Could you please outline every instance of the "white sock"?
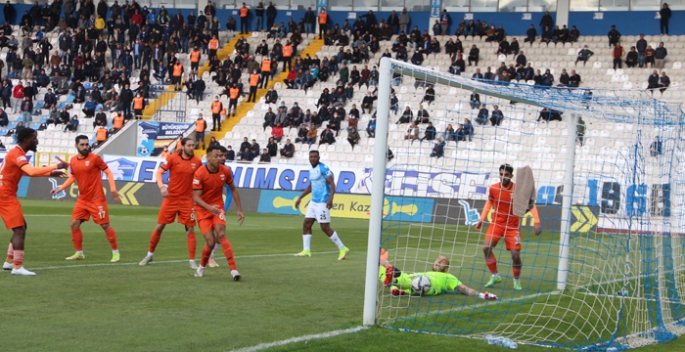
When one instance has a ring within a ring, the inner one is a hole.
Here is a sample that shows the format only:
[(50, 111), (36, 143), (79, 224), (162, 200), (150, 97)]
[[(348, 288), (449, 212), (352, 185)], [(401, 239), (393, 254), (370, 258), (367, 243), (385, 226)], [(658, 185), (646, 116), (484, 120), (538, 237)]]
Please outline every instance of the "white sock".
[(330, 240), (337, 246), (339, 250), (341, 250), (345, 247), (341, 240), (339, 238), (337, 234), (337, 232), (334, 232), (332, 236), (330, 236)]
[(191, 259), (189, 259), (189, 263), (192, 264), (196, 263), (195, 262), (195, 260)]
[(152, 257), (153, 257), (154, 253), (153, 252), (149, 252), (148, 251), (147, 256)]
[(495, 273), (497, 274), (492, 274), (492, 277), (499, 277), (500, 276), (499, 273)]
[(310, 234), (303, 234), (303, 249), (306, 251), (310, 251), (310, 246), (312, 235)]
[(78, 254), (83, 255), (83, 251), (82, 250), (80, 251), (76, 251)]
[(213, 258), (215, 257), (215, 253), (219, 247), (220, 246), (219, 243), (215, 243), (214, 247), (211, 253), (211, 256), (209, 257)]
[(118, 249), (116, 250), (112, 250), (112, 253), (115, 254), (119, 254), (119, 250)]

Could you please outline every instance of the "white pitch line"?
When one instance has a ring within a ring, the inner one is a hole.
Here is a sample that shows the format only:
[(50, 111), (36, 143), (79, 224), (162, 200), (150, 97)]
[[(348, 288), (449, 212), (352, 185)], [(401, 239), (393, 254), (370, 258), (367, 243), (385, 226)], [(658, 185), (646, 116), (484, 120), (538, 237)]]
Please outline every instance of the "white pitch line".
[(368, 329), (368, 326), (360, 326), (352, 328), (340, 330), (336, 330), (324, 333), (301, 336), (273, 342), (269, 343), (264, 343), (249, 347), (233, 350), (230, 352), (255, 352), (271, 348), (304, 341), (305, 343), (310, 340), (322, 339), (329, 338), (341, 335), (355, 333)]
[[(110, 267), (127, 266), (137, 265), (140, 263), (134, 262), (129, 262), (125, 263), (120, 263), (116, 264), (108, 263), (86, 264), (74, 265), (54, 266), (35, 268), (31, 268), (32, 271), (63, 269), (83, 268), (90, 267), (101, 267), (106, 266)], [(293, 254), (264, 254), (262, 255), (251, 255), (235, 256), (236, 259), (265, 258), (270, 257), (282, 257), (293, 256)], [(188, 258), (183, 260), (154, 261), (153, 260), (152, 265), (157, 264), (164, 264), (175, 263), (188, 262)], [(313, 252), (313, 254), (327, 254), (338, 253), (338, 251), (328, 251), (324, 252)]]
[[(508, 303), (512, 303), (525, 300), (547, 295), (555, 295), (560, 293), (560, 291), (552, 291), (550, 292), (542, 292), (535, 294), (528, 295), (504, 300), (490, 301), (473, 305), (464, 306), (460, 308), (451, 308), (415, 314), (416, 315), (411, 316), (412, 319), (419, 317), (435, 315), (440, 315), (453, 312), (458, 313), (467, 310), (471, 310), (481, 308), (481, 307), (498, 305)], [(405, 318), (409, 319), (410, 317)]]
[[(289, 229), (300, 229), (301, 227), (274, 226), (262, 224), (257, 224), (245, 223), (241, 226), (246, 227), (264, 227), (268, 228)], [(71, 214), (26, 214), (23, 216), (28, 217), (71, 217)], [(134, 219), (139, 220), (142, 218), (138, 216), (116, 216), (113, 218), (120, 219)], [(156, 222), (156, 218), (150, 218), (150, 222)], [(230, 222), (227, 222), (227, 225), (230, 225)]]

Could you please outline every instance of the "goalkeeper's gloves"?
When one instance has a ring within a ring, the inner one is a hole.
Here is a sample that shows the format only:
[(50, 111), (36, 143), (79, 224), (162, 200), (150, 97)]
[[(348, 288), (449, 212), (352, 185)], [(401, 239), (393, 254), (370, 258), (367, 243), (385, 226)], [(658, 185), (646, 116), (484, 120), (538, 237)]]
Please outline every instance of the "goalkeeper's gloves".
[(479, 293), (478, 297), (481, 299), (488, 300), (497, 300), (498, 298), (497, 296), (491, 293), (487, 292), (483, 293)]
[(390, 292), (392, 296), (401, 296), (406, 295), (406, 291), (394, 286), (392, 287)]

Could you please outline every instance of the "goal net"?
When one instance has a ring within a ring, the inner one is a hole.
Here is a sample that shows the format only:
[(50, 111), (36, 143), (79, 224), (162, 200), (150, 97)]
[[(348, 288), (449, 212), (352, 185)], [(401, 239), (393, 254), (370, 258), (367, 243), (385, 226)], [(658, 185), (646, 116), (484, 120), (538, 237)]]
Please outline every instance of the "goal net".
[[(659, 100), (660, 92), (543, 87), (511, 82), (479, 81), (384, 58), (381, 64), (374, 165), (364, 321), (397, 330), (480, 338), (490, 334), (509, 338), (519, 343), (579, 350), (615, 348), (626, 349), (669, 340), (685, 332), (685, 208), (683, 203), (685, 167), (685, 119), (680, 105)], [(517, 179), (517, 168), (529, 166), (534, 177), (534, 201), (543, 232), (536, 237), (531, 212), (520, 218), (521, 290), (514, 289), (512, 258), (503, 238), (493, 251), (502, 282), (485, 288), (492, 274), (485, 261), (484, 238), (492, 219), (492, 210), (480, 231), (475, 228), (488, 197), (489, 188), (500, 181), (499, 167), (503, 164), (513, 165), (515, 184), (530, 183), (532, 179)], [(499, 296), (494, 302), (451, 292), (428, 296), (394, 296), (379, 280), (379, 248), (387, 250), (389, 263), (407, 274), (431, 271), (436, 258), (443, 255), (451, 261), (449, 272), (470, 288)], [(408, 105), (415, 121), (429, 83), (436, 91), (435, 101), (422, 103), (437, 133), (432, 141), (427, 123), (420, 123), (419, 139), (413, 139), (411, 125), (397, 122)], [(384, 219), (383, 203), (390, 199), (405, 199), (421, 217)], [(503, 117), (498, 126), (492, 118), (496, 104)], [(479, 93), (480, 106), (470, 105), (471, 92)], [(397, 114), (391, 105), (391, 88), (399, 101)], [(488, 110), (486, 124), (478, 123), (483, 106)], [(386, 164), (384, 157), (389, 147), (395, 157)], [(450, 124), (455, 132), (444, 132)], [(446, 143), (441, 149), (439, 137)]]

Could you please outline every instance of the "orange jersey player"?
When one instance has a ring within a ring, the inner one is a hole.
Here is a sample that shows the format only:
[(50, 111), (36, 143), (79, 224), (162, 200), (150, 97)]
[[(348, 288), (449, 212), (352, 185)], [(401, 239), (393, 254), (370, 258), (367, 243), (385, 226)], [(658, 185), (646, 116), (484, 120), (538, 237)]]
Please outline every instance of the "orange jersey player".
[(110, 244), (112, 251), (111, 263), (119, 262), (120, 258), (115, 231), (110, 225), (108, 206), (102, 183), (102, 171), (107, 176), (113, 200), (120, 203), (121, 199), (116, 189), (114, 175), (99, 155), (90, 152), (90, 146), (88, 137), (80, 135), (75, 138), (75, 144), (78, 154), (70, 159), (69, 167), (70, 171), (69, 179), (57, 189), (50, 191), (53, 196), (67, 188), (74, 182), (78, 183), (79, 196), (72, 213), (71, 226), (72, 241), (76, 252), (65, 260), (80, 260), (85, 259), (82, 245), (83, 241), (83, 235), (80, 227), (82, 223), (88, 221), (92, 217), (94, 222), (102, 227)]
[[(170, 154), (156, 173), (156, 178), (163, 200), (159, 213), (156, 225), (151, 236), (148, 254), (140, 263), (142, 267), (153, 260), (154, 252), (166, 225), (173, 223), (178, 216), (178, 223), (185, 225), (189, 258), (189, 264), (192, 269), (198, 269), (195, 261), (196, 241), (194, 228), (196, 224), (196, 218), (193, 199), (193, 178), (195, 173), (202, 165), (201, 160), (194, 155), (195, 144), (191, 138), (183, 138), (179, 149), (175, 154)], [(168, 170), (169, 174), (168, 187), (164, 185), (162, 175)]]
[[(521, 247), (520, 238), (520, 218), (513, 214), (513, 198), (515, 185), (511, 180), (513, 176), (513, 167), (508, 164), (502, 164), (499, 169), (501, 182), (492, 185), (489, 190), (488, 197), (479, 221), (474, 227), (479, 231), (491, 208), (494, 208), (493, 220), (488, 229), (485, 238), (483, 249), (487, 266), (492, 274), (491, 278), (484, 287), (491, 287), (502, 281), (497, 270), (497, 260), (492, 251), (499, 241), (504, 238), (507, 250), (511, 253), (513, 265), (514, 285), (514, 290), (521, 290), (522, 288), (519, 280), (522, 264), (520, 256)], [(534, 234), (539, 235), (541, 231), (540, 221), (538, 216), (537, 209), (533, 206), (530, 211), (534, 218)]]
[(216, 241), (221, 245), (228, 262), (234, 280), (238, 281), (241, 277), (237, 269), (231, 245), (225, 235), (226, 224), (224, 210), (223, 189), (226, 184), (230, 189), (237, 208), (237, 218), (240, 225), (244, 222), (244, 217), (239, 193), (233, 182), (232, 174), (228, 167), (220, 164), (221, 152), (221, 146), (213, 145), (207, 149), (207, 164), (201, 167), (196, 171), (193, 181), (194, 202), (198, 206), (197, 211), (198, 224), (206, 242), (203, 248), (200, 266), (195, 273), (195, 277), (202, 277)]
[(23, 128), (17, 134), (18, 146), (8, 152), (0, 165), (0, 216), (3, 220), (7, 229), (11, 229), (13, 233), (8, 249), (6, 260), (3, 265), (3, 270), (10, 270), (13, 275), (34, 276), (33, 272), (27, 270), (23, 267), (24, 249), (24, 243), (26, 231), (26, 222), (17, 195), (18, 185), (22, 176), (37, 177), (45, 177), (49, 176), (58, 177), (64, 176), (64, 172), (60, 170), (69, 167), (65, 162), (61, 162), (56, 165), (45, 167), (34, 167), (29, 164), (26, 157), (26, 151), (36, 152), (38, 141), (36, 131), (30, 128)]

